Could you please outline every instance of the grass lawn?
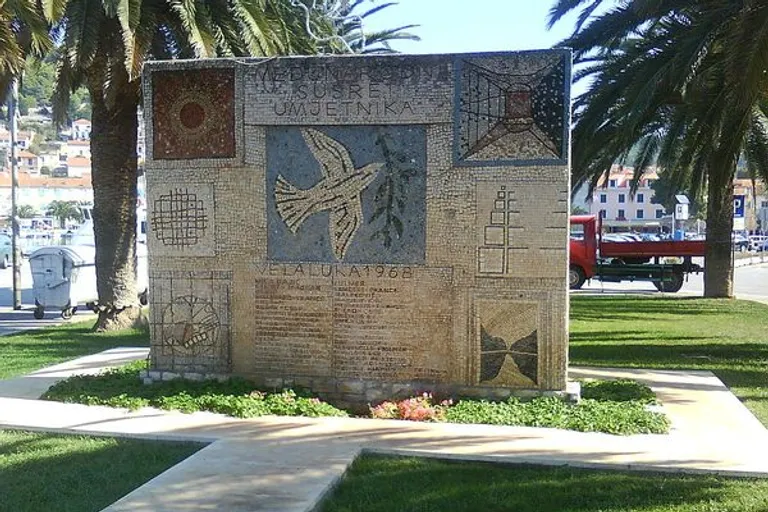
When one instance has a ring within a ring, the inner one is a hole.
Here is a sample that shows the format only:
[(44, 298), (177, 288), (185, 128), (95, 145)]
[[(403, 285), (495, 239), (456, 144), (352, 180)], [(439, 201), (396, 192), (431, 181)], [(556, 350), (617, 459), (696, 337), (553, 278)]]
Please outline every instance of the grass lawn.
[(94, 321), (87, 321), (50, 328), (23, 332), (6, 336), (0, 336), (0, 379), (5, 379), (21, 375), (57, 363), (121, 346), (149, 346), (148, 331), (132, 330), (110, 333), (95, 333), (91, 331)]
[(418, 458), (365, 455), (355, 461), (336, 490), (322, 507), (322, 512), (350, 512), (354, 511), (379, 512), (443, 512), (507, 511), (517, 512), (763, 512), (768, 509), (768, 480), (731, 479), (722, 477), (660, 474), (618, 471), (601, 471), (560, 467), (495, 465), (484, 463), (453, 462)]
[(764, 424), (768, 426), (768, 306), (748, 301), (683, 298), (607, 297), (571, 296), (570, 348), (571, 364), (580, 365), (654, 368), (665, 369), (696, 369), (713, 371), (745, 404)]
[(0, 430), (0, 512), (38, 512), (42, 511), (77, 512), (99, 511), (173, 465), (190, 456), (201, 448), (200, 444), (158, 442), (95, 437), (65, 436)]

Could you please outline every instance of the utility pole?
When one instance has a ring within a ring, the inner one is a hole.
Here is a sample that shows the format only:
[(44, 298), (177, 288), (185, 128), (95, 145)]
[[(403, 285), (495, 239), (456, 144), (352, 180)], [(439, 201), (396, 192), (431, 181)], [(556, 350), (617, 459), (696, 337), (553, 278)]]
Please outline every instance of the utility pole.
[(15, 311), (21, 309), (21, 255), (19, 241), (19, 236), (18, 201), (17, 195), (18, 189), (17, 135), (18, 80), (14, 79), (12, 83), (12, 88), (9, 105), (10, 131), (10, 138), (11, 146), (10, 150), (11, 164), (11, 209), (12, 231), (12, 253), (13, 275), (13, 307)]

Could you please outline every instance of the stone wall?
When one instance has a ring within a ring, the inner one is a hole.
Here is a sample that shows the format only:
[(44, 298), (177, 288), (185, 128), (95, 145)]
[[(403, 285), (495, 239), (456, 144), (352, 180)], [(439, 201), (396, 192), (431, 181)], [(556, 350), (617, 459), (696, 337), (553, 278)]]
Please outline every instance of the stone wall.
[(565, 390), (567, 357), (570, 53), (556, 50), (535, 52), (426, 56), (340, 57), (157, 62), (145, 66), (144, 85), (147, 149), (152, 368), (172, 374), (238, 374), (268, 385), (300, 385), (346, 401), (368, 401), (430, 389), (501, 397), (515, 391), (558, 392)]

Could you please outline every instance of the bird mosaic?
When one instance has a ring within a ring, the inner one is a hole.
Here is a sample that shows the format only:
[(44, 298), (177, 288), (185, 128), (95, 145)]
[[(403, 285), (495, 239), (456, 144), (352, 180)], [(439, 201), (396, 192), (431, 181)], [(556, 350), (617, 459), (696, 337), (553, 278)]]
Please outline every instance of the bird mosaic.
[(363, 220), (361, 193), (376, 179), (384, 163), (371, 163), (356, 169), (349, 152), (341, 143), (316, 129), (304, 128), (301, 133), (309, 149), (321, 167), (322, 179), (309, 189), (300, 189), (287, 181), (282, 175), (278, 175), (275, 188), (275, 202), (278, 213), (290, 230), (295, 235), (306, 219), (317, 213), (329, 211), (329, 230), (333, 254), (337, 260), (341, 261)]

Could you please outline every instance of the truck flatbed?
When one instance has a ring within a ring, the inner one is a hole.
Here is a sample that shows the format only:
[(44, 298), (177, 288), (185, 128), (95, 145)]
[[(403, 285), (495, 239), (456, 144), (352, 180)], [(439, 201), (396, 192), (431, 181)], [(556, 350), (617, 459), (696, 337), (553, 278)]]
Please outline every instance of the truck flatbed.
[(602, 242), (599, 247), (601, 256), (614, 258), (625, 257), (704, 257), (706, 250), (706, 241), (639, 241), (637, 242)]

